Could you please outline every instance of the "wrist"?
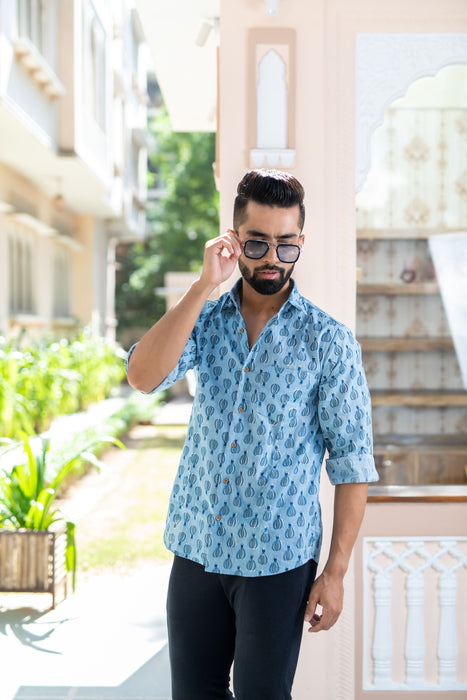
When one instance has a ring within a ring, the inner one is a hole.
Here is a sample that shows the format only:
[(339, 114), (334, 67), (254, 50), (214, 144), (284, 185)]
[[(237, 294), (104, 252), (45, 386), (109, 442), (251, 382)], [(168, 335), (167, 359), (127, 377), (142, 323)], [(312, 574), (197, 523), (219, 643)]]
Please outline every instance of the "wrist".
[(211, 294), (215, 291), (218, 285), (203, 279), (202, 275), (192, 283), (191, 288), (193, 291), (201, 296), (206, 300), (208, 299)]
[(348, 567), (348, 560), (329, 559), (326, 563), (323, 570), (323, 574), (336, 578), (340, 578), (343, 579), (347, 571)]

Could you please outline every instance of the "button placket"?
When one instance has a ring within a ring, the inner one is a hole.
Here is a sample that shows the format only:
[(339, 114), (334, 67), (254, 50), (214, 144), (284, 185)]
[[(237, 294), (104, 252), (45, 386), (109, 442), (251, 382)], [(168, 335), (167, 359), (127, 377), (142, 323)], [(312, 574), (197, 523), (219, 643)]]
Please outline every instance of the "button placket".
[[(234, 402), (235, 406), (234, 411), (238, 416), (238, 421), (232, 420), (230, 424), (228, 436), (225, 443), (227, 450), (230, 448), (231, 454), (236, 456), (240, 453), (242, 445), (242, 441), (238, 439), (238, 432), (243, 433), (245, 430), (238, 430), (239, 423), (245, 426), (246, 413), (249, 402), (249, 396), (252, 389), (251, 384), (251, 373), (254, 369), (254, 363), (255, 351), (247, 347), (245, 353), (246, 363), (242, 371)], [(242, 338), (242, 345), (246, 337), (245, 328), (239, 325), (238, 332)], [(237, 353), (237, 360), (240, 359)]]

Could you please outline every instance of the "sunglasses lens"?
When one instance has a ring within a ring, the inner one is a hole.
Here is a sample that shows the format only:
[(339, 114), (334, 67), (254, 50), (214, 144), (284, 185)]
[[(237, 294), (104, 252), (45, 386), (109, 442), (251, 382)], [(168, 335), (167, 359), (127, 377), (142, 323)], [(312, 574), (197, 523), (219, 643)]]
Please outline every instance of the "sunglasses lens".
[(290, 263), (296, 262), (300, 254), (300, 250), (299, 246), (292, 244), (279, 244), (277, 247), (277, 253), (278, 257), (281, 262)]
[(244, 245), (244, 253), (246, 257), (253, 259), (259, 259), (263, 257), (267, 253), (268, 249), (268, 244), (263, 241), (247, 240)]

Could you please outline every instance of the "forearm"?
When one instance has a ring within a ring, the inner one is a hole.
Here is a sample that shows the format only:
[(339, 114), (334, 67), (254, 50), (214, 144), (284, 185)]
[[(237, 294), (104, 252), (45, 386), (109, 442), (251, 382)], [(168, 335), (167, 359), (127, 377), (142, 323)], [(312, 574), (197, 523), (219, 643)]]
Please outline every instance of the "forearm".
[(356, 541), (364, 514), (367, 497), (368, 483), (351, 483), (347, 484), (340, 484), (335, 487), (333, 528), (329, 555), (323, 572), (339, 575), (343, 577), (348, 567), (352, 551)]
[[(309, 632), (315, 632), (330, 629), (336, 622), (342, 610), (344, 591), (343, 581), (363, 517), (366, 502), (368, 485), (363, 483), (360, 484), (342, 484), (335, 487), (334, 516), (330, 550), (326, 564), (321, 574), (316, 580), (311, 589), (305, 616), (305, 621), (310, 623)], [(317, 604), (322, 606), (322, 615), (316, 613)]]
[(149, 329), (136, 346), (129, 360), (127, 376), (131, 386), (143, 392), (149, 392), (159, 385), (174, 368), (179, 360), (197, 320), (206, 301), (214, 288), (199, 279), (192, 284), (190, 288), (178, 303), (171, 309), (153, 326)]

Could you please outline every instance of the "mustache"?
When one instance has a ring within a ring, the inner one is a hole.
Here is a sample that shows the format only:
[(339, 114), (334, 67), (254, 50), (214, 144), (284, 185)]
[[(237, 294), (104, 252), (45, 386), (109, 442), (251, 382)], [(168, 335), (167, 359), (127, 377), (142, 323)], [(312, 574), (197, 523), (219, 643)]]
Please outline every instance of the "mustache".
[(276, 266), (266, 265), (255, 269), (255, 272), (268, 271), (274, 271), (283, 272), (283, 268)]

